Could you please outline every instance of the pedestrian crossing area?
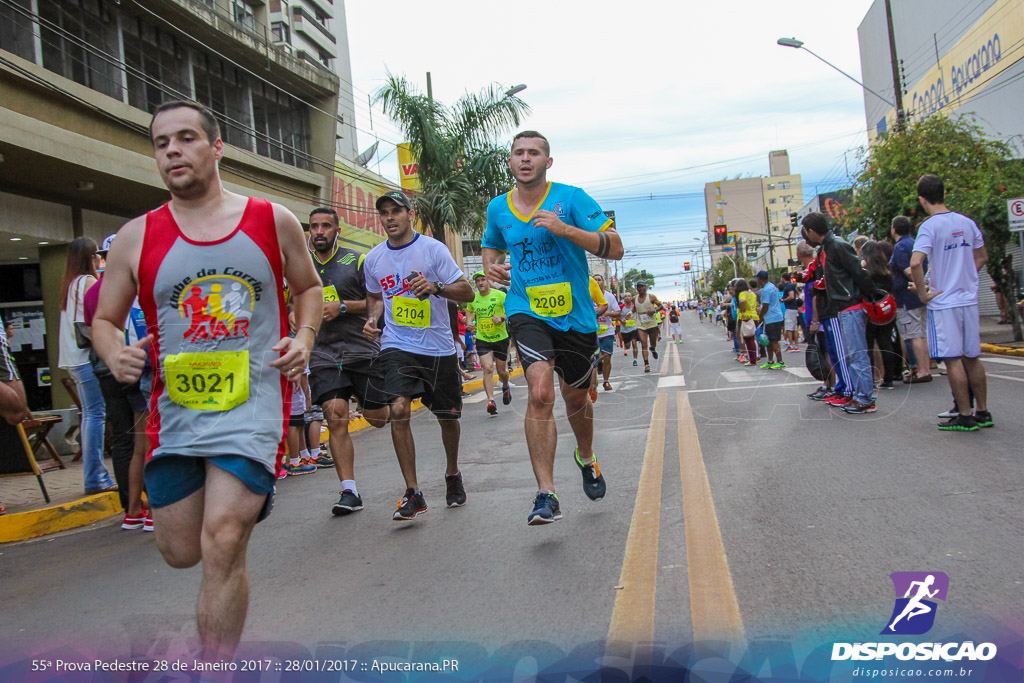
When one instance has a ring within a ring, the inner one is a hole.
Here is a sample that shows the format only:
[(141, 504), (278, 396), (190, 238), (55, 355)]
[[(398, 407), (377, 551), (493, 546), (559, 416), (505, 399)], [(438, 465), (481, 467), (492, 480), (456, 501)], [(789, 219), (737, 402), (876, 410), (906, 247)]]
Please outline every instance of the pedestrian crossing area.
[(769, 370), (758, 368), (742, 368), (720, 372), (720, 376), (728, 382), (732, 383), (751, 382), (755, 382), (764, 381), (767, 372), (784, 378), (787, 374), (802, 379), (811, 379), (812, 377), (806, 367), (798, 366), (789, 366), (778, 370)]

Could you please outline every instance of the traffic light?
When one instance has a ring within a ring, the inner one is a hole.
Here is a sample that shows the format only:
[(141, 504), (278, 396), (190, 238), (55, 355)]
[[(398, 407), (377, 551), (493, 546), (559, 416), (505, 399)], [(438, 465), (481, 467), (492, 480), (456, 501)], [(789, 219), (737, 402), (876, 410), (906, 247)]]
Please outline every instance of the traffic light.
[(790, 214), (790, 220), (792, 228), (794, 229), (798, 228), (799, 224), (799, 218), (796, 212)]
[(684, 270), (687, 272), (691, 271), (690, 270), (690, 266), (691, 266), (690, 262), (684, 262)]
[(728, 243), (727, 229), (727, 225), (714, 225), (714, 245), (724, 245)]

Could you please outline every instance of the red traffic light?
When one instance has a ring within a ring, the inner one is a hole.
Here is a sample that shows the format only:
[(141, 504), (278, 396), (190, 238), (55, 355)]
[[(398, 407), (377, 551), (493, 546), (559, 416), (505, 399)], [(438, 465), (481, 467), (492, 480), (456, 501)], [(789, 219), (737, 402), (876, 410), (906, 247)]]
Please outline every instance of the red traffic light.
[(728, 239), (727, 232), (727, 225), (715, 225), (713, 229), (714, 231), (714, 245), (722, 245), (727, 244)]
[(689, 271), (690, 269), (690, 262), (684, 262), (684, 269), (685, 271)]

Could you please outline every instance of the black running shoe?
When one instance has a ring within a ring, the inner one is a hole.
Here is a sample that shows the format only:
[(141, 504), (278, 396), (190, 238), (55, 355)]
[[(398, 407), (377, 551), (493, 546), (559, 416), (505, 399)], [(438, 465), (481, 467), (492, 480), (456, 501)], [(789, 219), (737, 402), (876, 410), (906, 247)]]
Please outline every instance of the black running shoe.
[(356, 493), (348, 489), (344, 489), (341, 493), (339, 500), (332, 508), (332, 514), (336, 516), (344, 516), (363, 509), (362, 499)]
[(831, 391), (827, 387), (822, 387), (812, 393), (806, 395), (812, 400), (821, 401), (833, 395)]
[(989, 411), (976, 411), (974, 415), (975, 421), (979, 428), (989, 428), (994, 426), (993, 417)]
[(595, 456), (592, 464), (585, 465), (581, 462), (578, 447), (575, 452), (575, 459), (577, 466), (581, 469), (584, 491), (588, 498), (595, 500), (601, 499), (606, 494), (606, 484), (603, 476), (601, 473)]
[(503, 405), (509, 405), (512, 400), (512, 394), (510, 385), (503, 385), (502, 390), (502, 399)]
[(426, 512), (428, 508), (422, 492), (408, 487), (403, 497), (397, 504), (397, 508), (393, 516), (393, 520), (398, 521), (409, 521), (414, 519), (420, 514)]
[(448, 508), (459, 507), (465, 505), (467, 498), (463, 483), (461, 472), (454, 475), (445, 475), (446, 495), (446, 504)]
[(538, 492), (534, 501), (534, 507), (528, 518), (528, 525), (535, 525), (548, 524), (561, 519), (560, 508), (557, 497), (554, 493)]
[(325, 453), (321, 452), (319, 456), (312, 460), (313, 464), (315, 464), (318, 469), (323, 468), (329, 468), (334, 467), (334, 462), (333, 458)]
[(946, 431), (978, 431), (979, 427), (974, 416), (968, 415), (958, 415), (944, 422), (937, 424), (939, 430)]
[(647, 363), (645, 363), (644, 368), (644, 373), (650, 373), (651, 371), (650, 365)]
[(492, 400), (487, 402), (486, 412), (491, 415), (496, 415), (498, 411), (495, 402)]
[(658, 359), (659, 358), (657, 350), (653, 347), (650, 350), (650, 351), (654, 359)]

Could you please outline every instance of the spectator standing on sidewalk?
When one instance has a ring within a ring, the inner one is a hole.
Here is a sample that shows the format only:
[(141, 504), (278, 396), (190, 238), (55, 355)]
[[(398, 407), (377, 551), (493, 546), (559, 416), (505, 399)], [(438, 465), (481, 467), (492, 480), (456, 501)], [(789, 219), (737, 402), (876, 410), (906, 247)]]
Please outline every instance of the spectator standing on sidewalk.
[(766, 351), (767, 355), (766, 362), (759, 367), (763, 368), (780, 369), (786, 367), (781, 354), (780, 343), (784, 319), (784, 314), (779, 299), (779, 290), (769, 279), (769, 274), (763, 270), (757, 273), (757, 281), (761, 289), (759, 296), (760, 308), (760, 317), (764, 324), (764, 330), (769, 342)]
[(824, 268), (825, 285), (828, 295), (839, 311), (837, 316), (850, 374), (852, 399), (843, 409), (848, 413), (855, 414), (871, 413), (877, 410), (873, 396), (873, 381), (866, 340), (867, 317), (861, 302), (866, 298), (873, 300), (879, 298), (879, 291), (861, 265), (860, 260), (853, 247), (832, 232), (824, 215), (819, 212), (812, 212), (803, 217), (802, 224), (807, 230), (808, 242), (822, 246), (825, 255)]
[[(928, 306), (929, 344), (931, 357), (944, 359), (959, 414), (940, 424), (939, 429), (946, 431), (975, 431), (980, 427), (991, 427), (994, 423), (987, 406), (986, 374), (980, 359), (980, 325), (978, 304), (979, 270), (989, 261), (981, 231), (973, 220), (961, 214), (953, 212), (945, 206), (943, 181), (935, 174), (925, 174), (917, 183), (918, 200), (929, 217), (920, 227), (911, 260), (914, 289), (921, 301)], [(932, 289), (926, 287), (923, 266), (926, 258), (930, 264), (929, 279)], [(976, 409), (971, 412), (969, 395), (973, 390)]]
[[(885, 325), (867, 324), (866, 339), (869, 350), (876, 344), (881, 355), (882, 384), (881, 388), (890, 390), (894, 388), (894, 381), (897, 371), (897, 356), (893, 341), (896, 323), (895, 320)], [(876, 241), (869, 241), (863, 245), (861, 254), (866, 270), (877, 288), (890, 292), (893, 285), (893, 276), (883, 249), (881, 243)]]
[[(925, 328), (927, 309), (915, 293), (909, 291), (908, 287), (911, 277), (911, 258), (915, 239), (911, 236), (912, 222), (907, 216), (898, 216), (892, 219), (891, 232), (895, 245), (890, 263), (893, 279), (893, 288), (891, 292), (897, 304), (897, 315), (896, 324), (905, 347), (905, 355), (910, 370), (903, 381), (907, 383), (922, 383), (932, 381), (928, 351), (928, 345)], [(922, 267), (927, 268), (926, 260)]]

